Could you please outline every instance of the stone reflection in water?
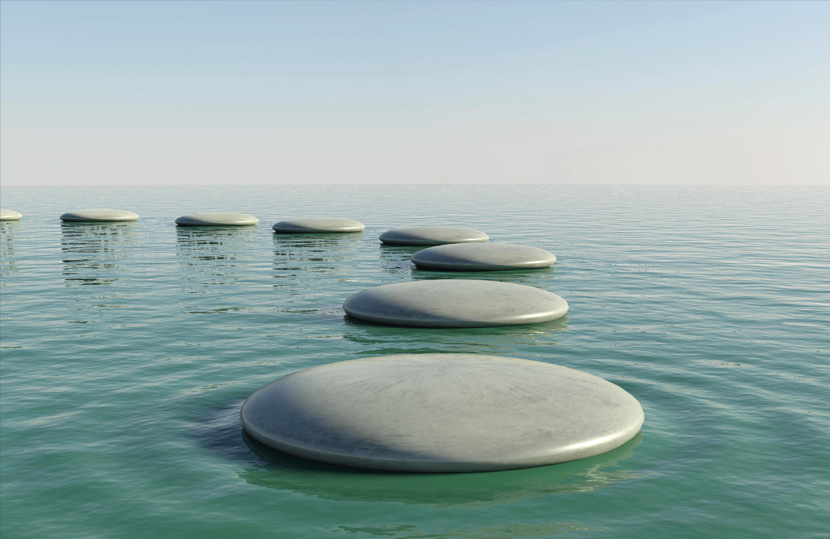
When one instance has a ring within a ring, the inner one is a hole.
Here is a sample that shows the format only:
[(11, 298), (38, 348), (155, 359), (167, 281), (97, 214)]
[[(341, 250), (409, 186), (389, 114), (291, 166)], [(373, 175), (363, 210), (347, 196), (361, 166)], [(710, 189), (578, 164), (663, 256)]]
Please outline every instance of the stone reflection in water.
[(580, 492), (589, 492), (614, 484), (642, 477), (642, 475), (620, 467), (631, 456), (642, 441), (642, 432), (638, 434), (627, 443), (607, 453), (590, 458), (554, 465), (517, 470), (480, 473), (446, 474), (404, 474), (334, 466), (293, 457), (269, 448), (253, 440), (243, 432), (242, 437), (257, 459), (239, 473), (240, 477), (251, 484), (273, 489), (301, 493), (335, 501), (388, 502), (409, 505), (427, 505), (440, 508), (455, 507), (478, 507), (517, 501), (541, 496)]
[(415, 524), (407, 525), (360, 527), (340, 525), (336, 531), (349, 535), (358, 533), (393, 539), (429, 538), (478, 539), (547, 537), (557, 535), (562, 535), (576, 531), (591, 530), (588, 526), (564, 522), (544, 522), (535, 524), (528, 523), (486, 526), (478, 528), (450, 529), (434, 527), (425, 527)]
[(338, 316), (343, 313), (338, 304), (333, 304), (330, 295), (320, 291), (326, 289), (326, 283), (320, 279), (333, 281), (353, 276), (356, 272), (356, 262), (360, 257), (355, 254), (363, 244), (363, 234), (300, 234), (292, 235), (274, 234), (273, 287), (279, 291), (287, 306), (280, 308), (280, 311), (295, 314), (333, 314)]
[(136, 224), (132, 222), (118, 223), (70, 223), (66, 222), (61, 224), (61, 244), (64, 280), (67, 286), (84, 285), (113, 285), (122, 275), (121, 264), (131, 258), (137, 236)]
[[(533, 347), (559, 345), (557, 333), (567, 330), (569, 319), (567, 315), (556, 320), (539, 324), (482, 328), (406, 328), (403, 332), (400, 327), (378, 325), (355, 320), (346, 315), (342, 338), (359, 345), (366, 355), (389, 355), (407, 353), (468, 353), (537, 359), (533, 352)], [(530, 352), (518, 357), (516, 346), (526, 349)]]
[[(20, 227), (19, 221), (4, 221), (0, 223), (0, 277), (7, 277), (18, 272), (17, 257), (15, 249), (15, 238)], [(0, 287), (6, 284), (4, 279), (0, 281)]]
[(357, 249), (362, 244), (362, 234), (334, 234), (330, 235), (322, 234), (302, 234), (290, 235), (274, 234), (274, 269), (278, 272), (288, 272), (305, 271), (334, 274), (343, 272), (345, 262), (349, 260), (347, 254)]
[(249, 250), (255, 248), (256, 230), (250, 227), (213, 227), (209, 228), (179, 227), (176, 229), (177, 239), (177, 256), (182, 266), (182, 283), (188, 293), (207, 293), (210, 289), (236, 283), (244, 279), (244, 269), (252, 264)]
[(381, 244), (378, 246), (381, 264), (381, 268), (384, 273), (399, 274), (409, 274), (416, 266), (409, 260), (413, 254), (430, 246), (401, 246)]

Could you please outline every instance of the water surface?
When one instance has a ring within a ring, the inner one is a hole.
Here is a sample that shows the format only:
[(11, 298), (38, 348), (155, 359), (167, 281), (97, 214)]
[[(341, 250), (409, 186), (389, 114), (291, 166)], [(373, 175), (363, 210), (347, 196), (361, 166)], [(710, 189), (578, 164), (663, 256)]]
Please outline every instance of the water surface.
[[(338, 537), (433, 538), (547, 537), (564, 533), (585, 537), (802, 537), (826, 534), (830, 485), (828, 387), (830, 301), (830, 190), (819, 188), (695, 188), (532, 186), (299, 187), (3, 189), (2, 206), (24, 213), (21, 222), (0, 224), (2, 257), (0, 289), (1, 459), (0, 531), (4, 537)], [(415, 352), (464, 352), (511, 356), (559, 364), (593, 373), (622, 386), (640, 401), (647, 417), (640, 435), (606, 455), (554, 466), (494, 473), (418, 475), (371, 472), (317, 464), (269, 450), (243, 434), (237, 414), (244, 399), (263, 384), (300, 369), (366, 356)], [(484, 278), (537, 286), (563, 296), (572, 306), (566, 318), (540, 325), (484, 329), (427, 330), (358, 324), (344, 318), (341, 303), (350, 295), (373, 285), (432, 278)], [(386, 229), (419, 224), (455, 224), (485, 230), (493, 241), (515, 242), (550, 250), (559, 258), (554, 268), (528, 272), (448, 273), (418, 270), (408, 261), (415, 248), (381, 246), (376, 237)], [(317, 215), (346, 217), (366, 223), (365, 233), (341, 236), (284, 236), (271, 234), (270, 225), (282, 219)], [(218, 209), (259, 216), (260, 226), (235, 229), (176, 229), (176, 216)], [(111, 207), (139, 212), (140, 222), (112, 224), (60, 224), (60, 213), (90, 207)]]

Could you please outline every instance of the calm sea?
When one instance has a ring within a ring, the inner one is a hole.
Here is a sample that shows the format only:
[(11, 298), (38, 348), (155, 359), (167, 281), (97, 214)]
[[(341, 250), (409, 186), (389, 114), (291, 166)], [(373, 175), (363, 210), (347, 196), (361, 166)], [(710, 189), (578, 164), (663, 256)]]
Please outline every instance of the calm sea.
[[(696, 187), (422, 186), (4, 189), (1, 206), (24, 213), (22, 222), (2, 224), (1, 454), (0, 532), (4, 538), (232, 537), (337, 538), (532, 538), (568, 534), (579, 537), (818, 537), (830, 529), (830, 372), (830, 188), (700, 188)], [(237, 414), (244, 399), (263, 384), (298, 370), (342, 360), (407, 352), (472, 352), (545, 361), (586, 371), (621, 385), (641, 402), (647, 416), (641, 433), (627, 444), (604, 455), (560, 465), (493, 473), (420, 475), (370, 472), (318, 464), (274, 452), (244, 436)], [(345, 319), (340, 304), (354, 292), (386, 283), (447, 277), (489, 279), (530, 285), (558, 293), (571, 304), (567, 318), (542, 325), (487, 329), (426, 330), (362, 325)], [(408, 259), (415, 249), (380, 246), (376, 236), (389, 228), (430, 223), (470, 226), (489, 232), (492, 240), (538, 246), (558, 255), (554, 269), (529, 272), (454, 274), (415, 270)], [(366, 223), (366, 233), (346, 236), (278, 236), (269, 225), (288, 217), (343, 216)], [(235, 211), (259, 216), (260, 226), (240, 229), (177, 229), (172, 221), (182, 214), (213, 210)], [(134, 224), (60, 224), (60, 213), (90, 207), (128, 209), (142, 215)]]

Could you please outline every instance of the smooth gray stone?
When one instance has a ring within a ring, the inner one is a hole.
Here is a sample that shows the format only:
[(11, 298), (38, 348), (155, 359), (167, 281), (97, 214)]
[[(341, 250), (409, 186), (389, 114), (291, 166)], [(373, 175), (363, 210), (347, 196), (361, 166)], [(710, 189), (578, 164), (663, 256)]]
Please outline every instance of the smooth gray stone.
[(14, 210), (0, 209), (0, 221), (13, 221), (22, 219), (22, 214)]
[(87, 209), (78, 211), (64, 213), (60, 217), (61, 221), (76, 222), (121, 221), (134, 221), (139, 219), (139, 215), (133, 212), (123, 210), (105, 209)]
[(244, 214), (228, 212), (208, 212), (204, 213), (192, 214), (180, 217), (175, 221), (177, 225), (182, 226), (247, 226), (257, 224), (259, 220), (255, 217)]
[(365, 224), (353, 220), (340, 218), (321, 218), (301, 218), (281, 221), (273, 225), (274, 231), (278, 233), (345, 233), (360, 232), (364, 230)]
[(533, 247), (501, 243), (470, 243), (445, 245), (427, 248), (412, 255), (411, 261), (421, 268), (442, 270), (469, 271), (511, 270), (533, 269), (549, 267), (556, 261), (555, 255), (547, 251)]
[(485, 233), (471, 228), (448, 226), (417, 226), (390, 230), (378, 236), (382, 243), (392, 245), (421, 245), (428, 246), (454, 243), (485, 242), (489, 240), (489, 236)]
[(275, 449), (309, 459), (350, 466), (412, 472), (476, 472), (541, 466), (594, 456), (620, 446), (638, 433), (645, 417), (638, 401), (619, 386), (591, 374), (556, 365), (513, 358), (467, 354), (410, 354), (366, 358), (329, 364), (291, 374), (259, 389), (246, 400), (240, 413), (244, 429), (256, 440)]
[(557, 319), (565, 315), (568, 310), (568, 303), (556, 294), (540, 289), (517, 284), (492, 281), (464, 279), (437, 279), (390, 284), (368, 289), (351, 296), (344, 302), (343, 307), (349, 316), (362, 320), (387, 325), (442, 328), (457, 327), (486, 327), (540, 323)]

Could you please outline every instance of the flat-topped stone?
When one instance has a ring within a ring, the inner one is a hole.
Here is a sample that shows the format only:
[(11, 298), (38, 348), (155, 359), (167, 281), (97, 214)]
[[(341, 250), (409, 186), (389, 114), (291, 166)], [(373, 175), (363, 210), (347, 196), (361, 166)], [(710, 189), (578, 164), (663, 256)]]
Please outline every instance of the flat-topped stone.
[(339, 362), (304, 370), (275, 381), (252, 394), (242, 406), (241, 419), (245, 430), (260, 443), (297, 456), (340, 465), (411, 472), (477, 472), (542, 466), (594, 456), (616, 448), (638, 434), (645, 417), (638, 401), (621, 387), (596, 376), (562, 366), (514, 358), (468, 354), (409, 354), (375, 357)]
[(134, 221), (139, 219), (139, 215), (133, 212), (123, 210), (107, 209), (85, 209), (82, 210), (64, 213), (60, 217), (61, 221), (74, 222), (88, 222), (111, 221), (119, 222), (124, 221)]
[(208, 212), (204, 213), (191, 214), (180, 217), (175, 221), (177, 225), (182, 226), (247, 226), (257, 224), (259, 220), (255, 217), (246, 214), (227, 212)]
[(378, 237), (383, 244), (395, 245), (432, 246), (453, 243), (484, 242), (488, 241), (489, 237), (486, 233), (470, 228), (450, 226), (417, 226), (390, 230), (385, 232)]
[(390, 284), (368, 289), (351, 296), (344, 302), (343, 307), (348, 315), (357, 319), (387, 325), (442, 328), (463, 327), (488, 327), (539, 323), (558, 319), (567, 313), (568, 303), (556, 294), (540, 289), (517, 284), (492, 281), (464, 279), (437, 279)]
[(419, 268), (458, 271), (479, 271), (535, 269), (548, 267), (556, 261), (555, 255), (547, 251), (534, 247), (502, 243), (470, 243), (466, 244), (454, 244), (431, 247), (420, 251), (412, 255), (411, 259)]
[(315, 217), (316, 218), (300, 218), (281, 221), (273, 225), (274, 231), (278, 233), (347, 233), (360, 232), (364, 230), (365, 225), (357, 221), (341, 218), (337, 218)]
[(14, 210), (0, 209), (0, 221), (14, 221), (22, 219), (22, 214)]

